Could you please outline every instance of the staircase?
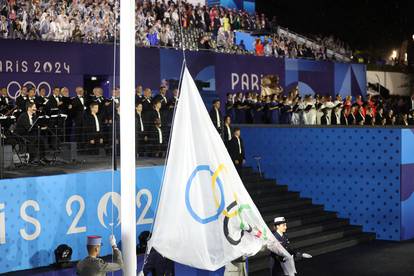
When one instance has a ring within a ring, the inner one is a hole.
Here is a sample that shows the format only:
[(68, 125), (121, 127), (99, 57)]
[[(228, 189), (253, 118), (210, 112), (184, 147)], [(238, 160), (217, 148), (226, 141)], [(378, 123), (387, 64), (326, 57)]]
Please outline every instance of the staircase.
[[(362, 227), (350, 225), (349, 220), (338, 218), (336, 212), (324, 211), (324, 206), (313, 204), (311, 199), (307, 198), (302, 198), (298, 192), (289, 192), (287, 186), (277, 184), (275, 180), (266, 179), (256, 172), (251, 168), (247, 167), (242, 170), (241, 177), (245, 186), (264, 219), (268, 225), (272, 225), (274, 217), (281, 216), (286, 218), (288, 222), (288, 235), (293, 249), (297, 249), (301, 252), (305, 252), (315, 256), (342, 249), (375, 239), (375, 234), (362, 232)], [(259, 276), (260, 275), (270, 275), (269, 264), (269, 252), (261, 252), (255, 256), (249, 258), (249, 275)]]

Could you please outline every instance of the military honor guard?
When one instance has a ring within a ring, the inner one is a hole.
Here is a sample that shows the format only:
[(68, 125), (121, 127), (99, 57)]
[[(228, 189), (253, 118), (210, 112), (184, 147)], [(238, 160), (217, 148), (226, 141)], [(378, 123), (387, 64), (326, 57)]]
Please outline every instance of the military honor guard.
[(113, 250), (114, 263), (105, 262), (103, 259), (99, 258), (101, 248), (102, 244), (102, 238), (99, 236), (87, 236), (87, 244), (88, 256), (77, 264), (77, 275), (82, 276), (106, 276), (108, 272), (113, 272), (123, 269), (123, 264), (122, 253), (117, 247), (115, 238), (112, 234), (109, 238), (110, 244)]
[[(287, 220), (283, 217), (276, 217), (274, 220), (274, 231), (273, 233), (275, 237), (284, 248), (293, 256), (295, 260), (299, 260), (303, 258), (312, 258), (312, 256), (306, 253), (302, 253), (295, 250), (290, 246), (289, 240), (286, 234), (287, 228)], [(271, 253), (272, 267), (272, 276), (285, 276), (284, 272), (283, 267), (285, 263), (285, 259), (284, 258), (273, 253)]]

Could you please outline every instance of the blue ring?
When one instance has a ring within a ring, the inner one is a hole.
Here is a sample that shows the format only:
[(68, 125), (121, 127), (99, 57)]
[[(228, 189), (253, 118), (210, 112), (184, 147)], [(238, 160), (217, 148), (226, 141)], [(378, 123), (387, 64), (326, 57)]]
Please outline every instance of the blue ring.
[(192, 173), (187, 183), (186, 188), (185, 200), (187, 209), (193, 218), (197, 221), (202, 224), (206, 224), (211, 222), (217, 220), (224, 209), (225, 207), (224, 192), (222, 182), (218, 176), (216, 180), (220, 191), (221, 199), (220, 205), (215, 215), (205, 218), (204, 219), (198, 216), (193, 209), (190, 202), (189, 195), (191, 186), (194, 178), (197, 174), (198, 172), (203, 171), (209, 171), (212, 177), (215, 173), (209, 169), (211, 168), (207, 165), (198, 165)]

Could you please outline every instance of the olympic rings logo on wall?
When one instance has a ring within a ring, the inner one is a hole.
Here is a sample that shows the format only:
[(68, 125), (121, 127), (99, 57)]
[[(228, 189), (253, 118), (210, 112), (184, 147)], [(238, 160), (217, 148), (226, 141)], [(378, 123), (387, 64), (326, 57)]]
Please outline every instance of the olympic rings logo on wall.
[[(245, 232), (250, 233), (254, 232), (254, 236), (267, 240), (267, 236), (266, 227), (260, 229), (256, 226), (252, 226), (246, 223), (243, 218), (242, 213), (246, 211), (251, 211), (252, 209), (249, 204), (240, 204), (236, 193), (233, 194), (234, 200), (225, 208), (225, 199), (223, 182), (219, 175), (225, 168), (224, 164), (220, 164), (216, 171), (212, 171), (208, 165), (200, 165), (196, 167), (190, 176), (187, 182), (185, 194), (185, 201), (187, 210), (193, 218), (195, 220), (201, 224), (207, 224), (219, 219), (220, 215), (224, 215), (223, 226), (223, 232), (228, 242), (233, 245), (238, 245), (241, 241), (245, 233)], [(216, 211), (214, 214), (205, 218), (200, 217), (194, 210), (191, 205), (190, 198), (190, 190), (193, 182), (198, 173), (202, 172), (207, 171), (211, 176), (211, 185)], [(240, 236), (237, 240), (230, 236), (229, 225), (230, 219), (235, 218), (237, 216), (240, 222), (239, 226), (240, 230)], [(220, 193), (220, 199), (217, 194), (216, 187), (217, 186)]]
[(22, 87), (26, 86), (30, 86), (35, 88), (36, 90), (36, 94), (39, 94), (39, 92), (41, 88), (45, 88), (46, 90), (46, 97), (50, 96), (52, 92), (52, 90), (51, 86), (48, 82), (44, 81), (41, 81), (37, 86), (34, 82), (30, 81), (27, 81), (21, 85), (22, 84), (16, 81), (10, 81), (6, 87), (8, 96), (13, 99), (15, 100), (20, 94)]

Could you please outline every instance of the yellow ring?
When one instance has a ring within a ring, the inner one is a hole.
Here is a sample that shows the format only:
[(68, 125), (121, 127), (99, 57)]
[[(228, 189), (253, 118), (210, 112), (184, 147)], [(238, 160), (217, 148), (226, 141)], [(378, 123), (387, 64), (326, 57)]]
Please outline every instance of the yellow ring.
[[(215, 188), (216, 184), (216, 180), (220, 172), (225, 168), (224, 164), (220, 164), (216, 171), (214, 173), (212, 177), (212, 187), (214, 199), (217, 208), (218, 208), (220, 204), (219, 200), (218, 200)], [(232, 218), (238, 215), (238, 212), (237, 207), (236, 210), (234, 212), (230, 213), (229, 213), (224, 209), (222, 213), (225, 217)], [(234, 197), (237, 203), (237, 197), (236, 193), (234, 193)]]

